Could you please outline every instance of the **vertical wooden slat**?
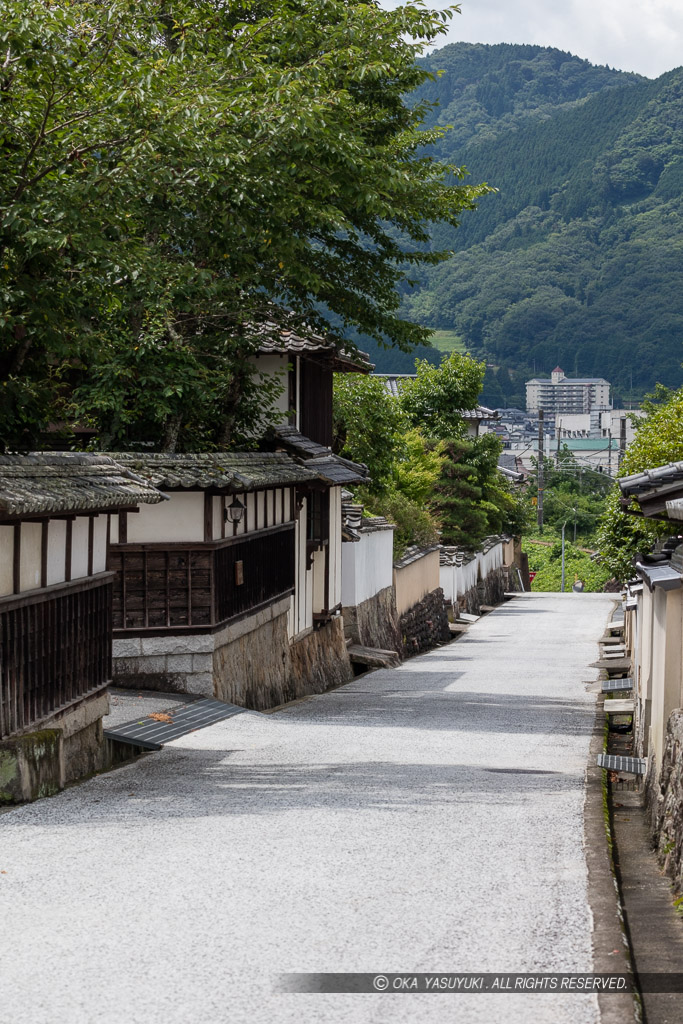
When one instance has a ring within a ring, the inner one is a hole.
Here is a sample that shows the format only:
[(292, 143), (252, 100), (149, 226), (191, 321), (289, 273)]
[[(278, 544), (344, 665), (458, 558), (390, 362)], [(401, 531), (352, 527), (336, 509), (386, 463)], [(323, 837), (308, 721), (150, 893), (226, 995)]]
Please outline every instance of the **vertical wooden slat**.
[(88, 577), (93, 575), (94, 547), (94, 531), (95, 517), (91, 515), (88, 520), (88, 552), (87, 573)]
[(20, 588), (21, 554), (21, 523), (16, 523), (13, 528), (13, 590), (14, 594), (20, 594)]
[(165, 625), (170, 627), (171, 623), (170, 589), (170, 554), (168, 550), (166, 550), (165, 555)]
[(204, 491), (204, 539), (205, 543), (213, 540), (213, 495), (208, 491)]
[(150, 598), (148, 580), (148, 557), (147, 550), (143, 550), (143, 599), (144, 621), (145, 628), (149, 626), (149, 608)]
[(65, 579), (68, 583), (71, 579), (72, 571), (72, 550), (73, 528), (73, 520), (69, 518), (66, 524), (65, 564)]
[(47, 586), (47, 569), (48, 555), (49, 533), (49, 520), (44, 520), (41, 525), (41, 565), (40, 569), (41, 587), (44, 588)]

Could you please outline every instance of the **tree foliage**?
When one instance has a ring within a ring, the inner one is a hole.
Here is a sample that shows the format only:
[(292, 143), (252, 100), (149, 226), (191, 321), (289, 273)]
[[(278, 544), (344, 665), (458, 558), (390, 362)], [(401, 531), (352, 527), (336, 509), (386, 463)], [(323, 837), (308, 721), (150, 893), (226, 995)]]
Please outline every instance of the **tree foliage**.
[(405, 438), (408, 422), (400, 404), (388, 393), (383, 379), (369, 375), (349, 374), (336, 374), (334, 384), (333, 424), (334, 428), (333, 451), (352, 460), (367, 465), (371, 480), (370, 486), (372, 493), (380, 494), (394, 482), (396, 463), (405, 457), (407, 451)]
[(304, 323), (324, 329), (331, 324), (404, 347), (425, 342), (429, 332), (401, 315), (397, 287), (412, 266), (438, 262), (446, 256), (427, 247), (429, 223), (454, 225), (487, 189), (463, 184), (460, 167), (434, 162), (420, 147), (439, 138), (440, 130), (420, 131), (424, 105), (403, 100), (428, 76), (414, 59), (442, 30), (451, 12), (433, 12), (412, 1), (394, 11), (351, 0), (280, 0), (267, 6), (226, 5), (215, 0), (54, 0), (0, 0), (2, 143), (0, 147), (0, 376), (6, 397), (0, 418), (0, 443), (7, 448), (34, 444), (56, 414), (92, 425), (100, 443), (123, 447), (144, 441), (163, 448), (229, 445), (245, 433), (237, 412), (256, 415), (258, 386), (247, 358), (264, 332)]
[(449, 356), (444, 356), (437, 367), (425, 360), (416, 360), (416, 377), (403, 382), (399, 402), (411, 423), (431, 438), (442, 439), (450, 438), (465, 432), (461, 412), (475, 408), (483, 383), (485, 366), (469, 356), (454, 352)]
[[(669, 393), (665, 389), (656, 396), (664, 401), (647, 402), (648, 417), (636, 421), (636, 437), (628, 447), (620, 468), (620, 476), (626, 476), (669, 463), (683, 460), (683, 388)], [(620, 580), (627, 580), (632, 574), (632, 559), (637, 552), (649, 552), (658, 537), (667, 536), (676, 531), (670, 523), (649, 520), (625, 510), (620, 503), (621, 492), (616, 484), (608, 498), (605, 514), (600, 524), (599, 541), (603, 557), (613, 576)]]

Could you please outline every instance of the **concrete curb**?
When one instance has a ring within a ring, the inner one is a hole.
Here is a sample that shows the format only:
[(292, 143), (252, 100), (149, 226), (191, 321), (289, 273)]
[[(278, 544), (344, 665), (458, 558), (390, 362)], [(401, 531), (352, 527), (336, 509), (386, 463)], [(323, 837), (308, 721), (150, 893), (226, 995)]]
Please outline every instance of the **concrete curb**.
[[(633, 982), (634, 977), (631, 954), (612, 857), (611, 838), (607, 831), (606, 812), (603, 787), (603, 770), (597, 766), (597, 755), (603, 751), (605, 716), (602, 704), (598, 702), (586, 774), (586, 795), (584, 821), (584, 841), (588, 874), (588, 897), (593, 919), (593, 933), (592, 938), (595, 973), (627, 973)], [(632, 993), (597, 994), (601, 1024), (625, 1024), (629, 1021), (641, 1022), (642, 1015), (639, 997)]]

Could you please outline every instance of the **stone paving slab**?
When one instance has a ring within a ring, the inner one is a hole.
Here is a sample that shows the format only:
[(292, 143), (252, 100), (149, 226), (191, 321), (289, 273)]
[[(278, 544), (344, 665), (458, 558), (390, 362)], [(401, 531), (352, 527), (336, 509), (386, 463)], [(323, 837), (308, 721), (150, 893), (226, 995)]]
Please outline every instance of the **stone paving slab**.
[(10, 942), (0, 962), (1, 1017), (14, 1024), (295, 1024), (529, 1024), (598, 1024), (595, 995), (295, 995), (277, 990), (282, 972), (590, 971), (593, 965), (583, 830), (586, 767), (597, 695), (585, 688), (598, 677), (590, 665), (612, 602), (610, 596), (531, 594), (512, 601), (478, 621), (456, 643), (265, 716), (249, 712), (180, 739), (148, 757), (45, 800), (0, 815), (0, 919)]

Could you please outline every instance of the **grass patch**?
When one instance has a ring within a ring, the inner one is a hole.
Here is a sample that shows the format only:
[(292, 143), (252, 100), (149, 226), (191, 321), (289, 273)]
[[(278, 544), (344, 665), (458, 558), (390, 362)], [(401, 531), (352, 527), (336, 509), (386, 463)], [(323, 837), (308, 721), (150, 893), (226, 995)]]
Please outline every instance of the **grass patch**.
[(431, 344), (440, 351), (445, 352), (458, 352), (462, 354), (466, 354), (467, 350), (464, 342), (461, 336), (454, 331), (437, 330), (433, 332), (430, 339)]

